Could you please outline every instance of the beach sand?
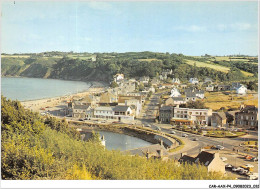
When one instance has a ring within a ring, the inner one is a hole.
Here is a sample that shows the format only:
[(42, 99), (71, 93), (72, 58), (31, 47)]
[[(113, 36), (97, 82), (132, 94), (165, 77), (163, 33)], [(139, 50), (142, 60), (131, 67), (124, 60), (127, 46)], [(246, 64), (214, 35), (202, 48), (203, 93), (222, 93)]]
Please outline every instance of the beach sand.
[(34, 100), (22, 101), (21, 104), (25, 107), (23, 108), (29, 109), (33, 111), (38, 112), (41, 110), (47, 110), (50, 108), (52, 108), (59, 105), (60, 104), (68, 102), (72, 99), (76, 97), (78, 98), (83, 97), (90, 94), (103, 92), (107, 86), (106, 84), (99, 82), (91, 82), (92, 84), (90, 88), (86, 91), (73, 94), (69, 95), (62, 96), (58, 97), (48, 98)]

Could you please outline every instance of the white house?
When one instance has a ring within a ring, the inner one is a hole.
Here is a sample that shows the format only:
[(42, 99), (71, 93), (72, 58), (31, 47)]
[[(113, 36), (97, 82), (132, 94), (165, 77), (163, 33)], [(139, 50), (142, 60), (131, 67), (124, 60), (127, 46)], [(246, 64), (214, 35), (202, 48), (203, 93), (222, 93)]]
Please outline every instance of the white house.
[(136, 99), (129, 99), (125, 100), (125, 105), (130, 106), (128, 107), (133, 107), (135, 110), (135, 116), (137, 116), (141, 113), (142, 107), (142, 102), (140, 100)]
[(114, 112), (112, 107), (102, 106), (100, 106), (94, 109), (94, 117), (97, 118), (110, 119), (114, 119)]
[(90, 105), (83, 105), (79, 104), (81, 105), (74, 105), (72, 109), (73, 113), (72, 111), (72, 117), (79, 118), (84, 118), (82, 119), (88, 118), (92, 118), (93, 116), (93, 111)]
[(198, 84), (199, 82), (197, 78), (190, 78), (189, 82), (192, 84)]
[(176, 107), (175, 109), (174, 107), (174, 118), (176, 119), (180, 118), (182, 119), (191, 120), (193, 123), (196, 122), (201, 125), (208, 125), (210, 122), (212, 114), (212, 109), (196, 109), (184, 108), (180, 108)]
[(173, 78), (172, 82), (176, 84), (180, 84), (180, 82), (179, 78)]
[(118, 74), (114, 75), (114, 81), (117, 82), (124, 79), (124, 74)]
[(148, 76), (144, 76), (140, 78), (140, 82), (142, 82), (144, 84), (148, 84), (148, 83), (150, 79)]
[(242, 95), (246, 94), (247, 93), (247, 89), (244, 85), (240, 85), (237, 89), (236, 87), (236, 93)]
[(213, 85), (209, 85), (205, 88), (206, 90), (206, 91), (210, 92), (214, 91), (214, 86)]
[(127, 106), (118, 105), (113, 108), (114, 113), (114, 117), (120, 121), (125, 120), (134, 120), (133, 112), (131, 108), (128, 106)]
[(181, 95), (177, 88), (174, 87), (171, 91), (171, 93), (170, 97), (180, 97)]

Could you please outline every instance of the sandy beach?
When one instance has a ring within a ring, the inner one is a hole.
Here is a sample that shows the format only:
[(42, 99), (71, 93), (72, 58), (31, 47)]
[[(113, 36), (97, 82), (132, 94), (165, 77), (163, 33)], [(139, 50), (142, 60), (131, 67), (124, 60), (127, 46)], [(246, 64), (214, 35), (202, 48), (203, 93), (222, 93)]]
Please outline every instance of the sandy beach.
[(25, 107), (23, 108), (29, 109), (33, 111), (39, 112), (40, 110), (44, 110), (47, 108), (51, 108), (55, 106), (57, 106), (62, 103), (70, 101), (72, 99), (77, 97), (78, 98), (83, 97), (90, 94), (103, 92), (107, 86), (105, 83), (97, 82), (91, 82), (92, 84), (90, 88), (86, 91), (73, 94), (69, 95), (62, 96), (58, 97), (48, 98), (34, 100), (22, 101), (21, 104)]

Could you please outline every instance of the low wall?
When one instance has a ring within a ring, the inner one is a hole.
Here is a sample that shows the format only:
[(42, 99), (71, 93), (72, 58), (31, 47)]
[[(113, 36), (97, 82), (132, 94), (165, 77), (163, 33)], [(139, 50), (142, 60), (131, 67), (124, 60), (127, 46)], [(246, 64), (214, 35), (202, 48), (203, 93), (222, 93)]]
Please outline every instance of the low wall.
[(150, 129), (137, 126), (131, 126), (124, 124), (119, 124), (115, 125), (109, 124), (100, 124), (94, 123), (96, 124), (90, 124), (82, 122), (79, 122), (69, 121), (69, 124), (71, 127), (80, 128), (82, 129), (82, 132), (90, 132), (93, 130), (98, 130), (109, 131), (127, 135), (139, 138), (151, 143), (156, 144), (161, 142), (161, 140), (162, 140), (165, 147), (169, 149), (176, 148), (179, 144), (179, 143), (176, 139), (168, 137), (157, 131), (152, 130)]

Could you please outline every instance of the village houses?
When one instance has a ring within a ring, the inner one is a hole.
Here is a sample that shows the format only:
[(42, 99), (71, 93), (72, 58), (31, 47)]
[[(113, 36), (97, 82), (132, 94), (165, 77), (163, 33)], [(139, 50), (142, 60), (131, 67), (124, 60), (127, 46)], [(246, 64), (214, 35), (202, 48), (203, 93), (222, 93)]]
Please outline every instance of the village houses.
[(196, 78), (190, 78), (189, 81), (191, 84), (195, 84), (194, 85), (199, 83), (199, 80)]
[(172, 83), (177, 84), (178, 84), (179, 86), (180, 82), (179, 78), (173, 78)]
[(171, 92), (170, 97), (180, 97), (181, 95), (177, 88), (173, 87), (175, 88), (172, 88)]
[(252, 105), (245, 105), (247, 106), (241, 105), (240, 110), (240, 112), (235, 113), (235, 122), (237, 126), (238, 127), (242, 127), (248, 129), (253, 129), (258, 130), (258, 108)]
[(115, 75), (114, 74), (114, 78), (113, 76), (115, 82), (118, 82), (124, 79), (124, 74), (119, 74), (119, 73)]
[(159, 111), (159, 121), (162, 123), (170, 123), (170, 121), (173, 116), (173, 107), (171, 106), (162, 106)]
[(174, 117), (172, 118), (171, 122), (175, 124), (186, 124), (188, 120), (189, 121), (191, 125), (192, 124), (196, 123), (200, 125), (209, 125), (211, 120), (212, 113), (212, 109), (199, 109), (183, 108), (179, 108), (177, 104), (177, 107), (174, 107), (174, 114), (173, 112)]
[(186, 102), (185, 98), (181, 97), (171, 97), (169, 98), (165, 101), (165, 105), (168, 106), (174, 106), (182, 104), (186, 104)]
[(203, 165), (207, 167), (208, 172), (219, 172), (223, 174), (225, 174), (225, 163), (220, 159), (219, 154), (220, 153), (214, 152), (216, 153), (212, 152), (202, 151), (195, 157), (190, 156), (186, 155), (183, 155), (179, 160), (180, 163), (187, 163), (192, 164)]

